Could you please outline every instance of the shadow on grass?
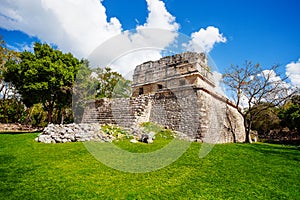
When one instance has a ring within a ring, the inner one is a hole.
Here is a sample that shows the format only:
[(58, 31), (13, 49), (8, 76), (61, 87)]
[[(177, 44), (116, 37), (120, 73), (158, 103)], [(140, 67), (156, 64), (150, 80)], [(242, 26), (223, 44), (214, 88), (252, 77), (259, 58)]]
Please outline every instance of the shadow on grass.
[(253, 151), (254, 152), (263, 154), (269, 156), (274, 156), (287, 159), (288, 160), (293, 160), (300, 161), (300, 146), (290, 145), (281, 145), (281, 146), (268, 143), (257, 143), (255, 144), (248, 145), (243, 147)]
[(10, 163), (16, 159), (16, 157), (12, 155), (6, 154), (0, 154), (0, 162), (1, 164), (5, 164)]
[(22, 134), (27, 134), (38, 133), (42, 131), (37, 130), (39, 131), (0, 131), (0, 134), (17, 135)]
[(264, 143), (275, 144), (290, 145), (296, 145), (300, 146), (300, 139), (298, 140), (288, 140), (276, 141), (268, 140), (264, 141)]

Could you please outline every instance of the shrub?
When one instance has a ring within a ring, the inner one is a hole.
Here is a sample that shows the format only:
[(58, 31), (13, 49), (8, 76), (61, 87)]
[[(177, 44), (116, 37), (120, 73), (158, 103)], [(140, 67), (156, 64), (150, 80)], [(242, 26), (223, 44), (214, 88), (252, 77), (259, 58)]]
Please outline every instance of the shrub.
[(106, 134), (111, 135), (117, 138), (121, 138), (127, 135), (127, 132), (122, 128), (115, 125), (103, 125), (102, 127), (101, 125), (101, 130)]

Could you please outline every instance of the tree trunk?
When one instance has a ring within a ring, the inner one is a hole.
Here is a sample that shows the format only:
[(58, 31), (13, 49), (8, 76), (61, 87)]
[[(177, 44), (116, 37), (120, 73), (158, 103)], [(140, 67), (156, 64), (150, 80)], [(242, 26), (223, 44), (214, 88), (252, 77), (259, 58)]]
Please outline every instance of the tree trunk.
[(53, 107), (51, 106), (49, 106), (48, 114), (47, 115), (48, 119), (48, 123), (52, 123)]
[(65, 113), (65, 109), (62, 109), (61, 116), (61, 124), (64, 124)]
[(245, 143), (252, 143), (251, 134), (250, 133), (250, 129), (248, 130), (246, 130), (246, 134)]
[(245, 143), (252, 143), (251, 134), (250, 135), (251, 131), (251, 122), (248, 122), (246, 118), (246, 116), (242, 116), (244, 117), (244, 121), (245, 133), (246, 134), (245, 137)]
[(31, 108), (27, 108), (25, 112), (26, 112), (26, 118), (24, 122), (23, 123), (23, 124), (28, 125), (29, 121), (32, 126), (31, 112), (32, 108), (31, 106)]

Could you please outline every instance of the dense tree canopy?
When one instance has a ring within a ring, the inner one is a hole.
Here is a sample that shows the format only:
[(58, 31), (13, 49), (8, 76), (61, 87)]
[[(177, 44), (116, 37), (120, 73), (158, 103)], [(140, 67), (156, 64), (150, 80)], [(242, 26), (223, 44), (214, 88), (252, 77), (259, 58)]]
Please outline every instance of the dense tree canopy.
[(123, 78), (122, 75), (117, 72), (114, 71), (113, 72), (111, 68), (108, 67), (104, 68), (98, 68), (96, 71), (98, 83), (96, 98), (101, 98), (105, 97), (107, 98), (124, 97), (128, 97), (131, 95), (130, 84), (131, 82)]
[(34, 43), (34, 53), (26, 51), (20, 53), (20, 61), (12, 59), (8, 60), (5, 65), (6, 69), (3, 74), (6, 82), (11, 82), (15, 87), (22, 98), (22, 100), (28, 108), (37, 103), (42, 103), (44, 108), (48, 113), (48, 122), (52, 122), (52, 115), (54, 107), (56, 106), (60, 109), (70, 105), (72, 96), (71, 95), (73, 83), (80, 64), (79, 60), (69, 53), (65, 54), (58, 50), (54, 49), (47, 44)]
[(279, 113), (279, 116), (281, 120), (281, 125), (285, 127), (287, 127), (291, 130), (297, 130), (298, 134), (300, 133), (300, 96), (296, 95), (288, 101), (287, 101), (285, 105), (282, 108)]
[[(280, 109), (276, 107), (272, 107), (268, 105), (263, 105), (265, 104), (263, 101), (262, 103), (257, 105), (253, 106), (252, 111), (254, 113), (253, 117), (252, 130), (254, 130), (258, 131), (258, 134), (260, 134), (264, 135), (269, 133), (271, 129), (272, 130), (281, 128), (280, 127), (280, 124), (281, 122), (279, 117), (278, 114), (280, 110)], [(267, 106), (268, 108), (265, 107)]]

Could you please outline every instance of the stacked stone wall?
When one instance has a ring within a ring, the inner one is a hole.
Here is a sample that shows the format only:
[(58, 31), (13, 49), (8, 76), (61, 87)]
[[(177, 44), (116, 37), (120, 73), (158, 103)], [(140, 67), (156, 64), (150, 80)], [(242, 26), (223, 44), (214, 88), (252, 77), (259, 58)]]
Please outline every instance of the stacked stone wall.
[(141, 123), (151, 121), (180, 132), (186, 135), (192, 140), (214, 143), (243, 142), (245, 135), (242, 117), (233, 104), (228, 101), (225, 97), (220, 95), (215, 92), (216, 88), (212, 75), (207, 64), (207, 59), (204, 53), (185, 52), (185, 53), (168, 56), (156, 61), (150, 61), (137, 66), (133, 75), (133, 93), (131, 98), (111, 99), (101, 99), (94, 102), (88, 102), (83, 118), (83, 123), (114, 124), (125, 127), (131, 127)]
[(199, 116), (199, 108), (197, 102), (197, 97), (195, 91), (190, 88), (189, 89), (177, 90), (170, 91), (167, 93), (161, 92), (156, 94), (153, 99), (152, 108), (150, 117), (150, 121), (163, 125), (172, 129), (183, 133), (192, 139), (200, 139), (199, 130), (200, 125)]
[(124, 127), (131, 127), (135, 125), (149, 120), (151, 106), (150, 95), (146, 96), (140, 96), (136, 98), (121, 98), (109, 99), (105, 98), (93, 101), (88, 101), (82, 119), (82, 123), (90, 123), (109, 124), (113, 124), (118, 125)]
[(131, 127), (136, 126), (141, 123), (150, 121), (167, 127), (173, 130), (179, 131), (188, 136), (191, 140), (212, 143), (242, 142), (245, 138), (243, 123), (243, 119), (236, 109), (222, 97), (200, 88), (186, 88), (188, 87), (172, 91), (168, 90), (159, 92), (154, 95), (142, 95), (136, 98), (118, 99), (102, 99), (95, 102), (90, 102), (87, 106), (85, 114), (83, 118), (83, 123), (95, 122), (96, 121), (101, 124), (115, 124), (124, 127)]

